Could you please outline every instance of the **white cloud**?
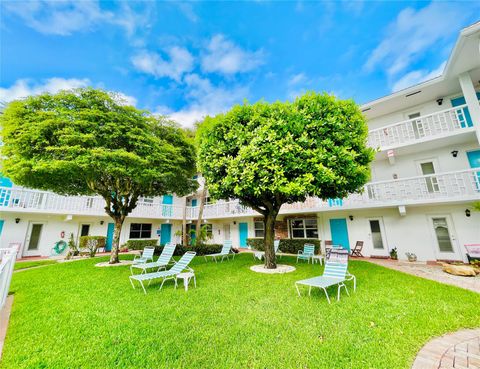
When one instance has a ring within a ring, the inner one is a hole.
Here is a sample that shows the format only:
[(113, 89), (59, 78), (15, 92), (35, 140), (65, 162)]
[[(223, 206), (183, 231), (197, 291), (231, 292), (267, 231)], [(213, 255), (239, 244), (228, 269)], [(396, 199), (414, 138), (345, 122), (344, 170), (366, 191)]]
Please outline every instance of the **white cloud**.
[(145, 51), (140, 52), (132, 58), (132, 62), (136, 69), (145, 73), (147, 73), (159, 78), (162, 77), (170, 77), (178, 82), (185, 73), (190, 72), (193, 68), (194, 62), (194, 58), (187, 49), (178, 46), (174, 46), (166, 50), (170, 60), (166, 60), (156, 53)]
[(245, 86), (230, 86), (227, 88), (220, 86), (214, 86), (208, 79), (203, 78), (196, 74), (190, 74), (185, 77), (184, 80), (187, 93), (186, 98), (190, 103), (182, 109), (174, 111), (164, 106), (157, 107), (157, 112), (168, 116), (182, 125), (191, 127), (195, 122), (200, 121), (207, 115), (211, 116), (226, 111), (233, 105), (237, 103), (241, 103), (249, 94), (249, 89)]
[(223, 35), (214, 35), (208, 44), (206, 52), (202, 57), (201, 64), (203, 71), (208, 72), (216, 72), (226, 74), (232, 74), (250, 71), (263, 64), (264, 64), (264, 54), (262, 50), (254, 51), (250, 51), (244, 50), (229, 40)]
[(192, 3), (184, 2), (174, 2), (173, 4), (177, 6), (181, 13), (188, 19), (192, 22), (194, 22), (194, 23), (198, 21), (198, 17), (194, 11)]
[(299, 73), (290, 77), (290, 78), (287, 83), (289, 84), (287, 85), (297, 85), (306, 81), (307, 79), (306, 75), (303, 73)]
[(420, 70), (416, 70), (408, 73), (401, 78), (396, 82), (394, 84), (392, 88), (392, 93), (409, 87), (431, 79), (441, 75), (445, 67), (446, 63), (447, 62), (443, 62), (439, 67), (431, 71), (426, 70), (424, 69)]
[(84, 32), (89, 31), (96, 26), (107, 23), (119, 26), (125, 29), (128, 36), (132, 36), (136, 29), (145, 24), (148, 17), (144, 14), (136, 14), (127, 3), (121, 3), (118, 9), (107, 11), (102, 9), (98, 0), (76, 1), (72, 0), (50, 1), (40, 0), (5, 2), (2, 5), (6, 12), (16, 15), (24, 21), (27, 26), (43, 34), (50, 34), (63, 36), (67, 36), (80, 31)]
[[(45, 93), (56, 93), (62, 90), (68, 90), (85, 87), (91, 85), (90, 79), (77, 79), (73, 78), (69, 79), (55, 77), (44, 80), (40, 83), (34, 81), (30, 79), (18, 79), (14, 84), (9, 87), (5, 88), (0, 87), (0, 102), (8, 102), (19, 99), (26, 98), (26, 97)], [(119, 102), (128, 105), (136, 106), (137, 100), (135, 97), (127, 95), (121, 92), (116, 93), (119, 98)]]
[(55, 93), (61, 90), (66, 90), (74, 88), (87, 87), (91, 82), (87, 79), (70, 79), (58, 78), (54, 77), (46, 80), (40, 84), (27, 79), (19, 79), (11, 86), (7, 88), (0, 88), (0, 101), (6, 102), (27, 97), (33, 95), (44, 93), (44, 92)]
[(433, 2), (421, 9), (417, 10), (411, 8), (407, 8), (401, 11), (394, 22), (389, 25), (386, 35), (379, 45), (374, 49), (364, 66), (367, 71), (371, 71), (379, 66), (387, 68), (387, 74), (391, 76), (406, 70), (412, 63), (419, 59), (426, 50), (435, 46), (438, 42), (446, 39), (458, 33), (458, 29), (463, 25), (465, 21), (471, 14), (460, 7), (453, 3), (441, 2)]

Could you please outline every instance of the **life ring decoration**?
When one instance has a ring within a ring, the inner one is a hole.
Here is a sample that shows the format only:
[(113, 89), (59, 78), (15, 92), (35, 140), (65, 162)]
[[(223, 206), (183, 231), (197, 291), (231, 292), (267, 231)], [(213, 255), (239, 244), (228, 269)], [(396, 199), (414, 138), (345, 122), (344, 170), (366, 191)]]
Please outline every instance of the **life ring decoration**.
[(56, 243), (54, 247), (53, 246), (53, 250), (56, 254), (60, 254), (64, 252), (67, 247), (67, 243), (65, 241), (61, 240), (57, 242)]

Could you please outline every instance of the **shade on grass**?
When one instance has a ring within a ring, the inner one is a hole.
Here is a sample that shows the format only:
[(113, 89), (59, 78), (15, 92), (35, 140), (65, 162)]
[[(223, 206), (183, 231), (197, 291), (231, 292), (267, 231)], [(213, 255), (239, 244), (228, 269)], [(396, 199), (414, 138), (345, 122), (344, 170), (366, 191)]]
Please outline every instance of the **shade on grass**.
[(47, 260), (38, 260), (28, 261), (16, 262), (14, 265), (14, 270), (28, 269), (29, 268), (54, 264), (58, 262), (55, 260), (45, 259)]
[[(251, 255), (241, 254), (233, 261), (206, 264), (201, 257), (192, 262), (197, 274), (198, 288), (186, 292), (182, 289), (174, 290), (173, 283), (167, 282), (162, 292), (151, 286), (146, 297), (140, 289), (133, 290), (128, 280), (129, 267), (97, 268), (93, 266), (99, 259), (81, 261), (34, 269), (14, 275), (12, 286), (15, 297), (1, 368), (134, 368), (405, 368), (409, 368), (418, 350), (431, 337), (466, 327), (480, 326), (480, 295), (464, 290), (389, 270), (366, 262), (352, 261), (350, 271), (358, 277), (358, 292), (349, 297), (343, 292), (341, 301), (329, 305), (322, 293), (316, 292), (310, 297), (297, 297), (293, 281), (320, 274), (323, 268), (318, 265), (299, 264), (297, 271), (283, 275), (267, 275), (254, 273), (248, 269), (255, 262)], [(294, 263), (293, 259), (283, 258), (283, 262)]]

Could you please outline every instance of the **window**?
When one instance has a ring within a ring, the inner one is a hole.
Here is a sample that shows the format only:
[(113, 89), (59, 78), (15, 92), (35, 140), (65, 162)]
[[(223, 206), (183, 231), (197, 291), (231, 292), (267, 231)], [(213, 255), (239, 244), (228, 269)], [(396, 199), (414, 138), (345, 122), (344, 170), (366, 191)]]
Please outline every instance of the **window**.
[(132, 223), (130, 226), (130, 233), (129, 238), (134, 239), (151, 238), (152, 224)]
[(81, 227), (80, 232), (80, 236), (88, 236), (89, 234), (90, 225), (88, 224), (82, 224)]
[(143, 197), (142, 200), (144, 203), (153, 204), (154, 200), (154, 198), (152, 197)]
[(254, 224), (255, 237), (262, 238), (264, 237), (265, 233), (264, 229), (264, 225), (263, 221), (255, 221)]
[(290, 221), (291, 231), (291, 238), (318, 238), (318, 234), (317, 219), (294, 219)]

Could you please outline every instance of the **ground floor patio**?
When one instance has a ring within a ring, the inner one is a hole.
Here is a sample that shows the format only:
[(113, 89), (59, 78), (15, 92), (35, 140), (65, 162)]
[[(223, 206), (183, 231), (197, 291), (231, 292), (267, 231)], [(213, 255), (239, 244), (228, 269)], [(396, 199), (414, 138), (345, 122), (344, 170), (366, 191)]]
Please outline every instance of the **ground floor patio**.
[[(298, 264), (296, 272), (280, 275), (265, 275), (252, 272), (249, 267), (255, 263), (251, 254), (240, 254), (233, 260), (217, 264), (198, 258), (193, 261), (198, 286), (186, 292), (169, 284), (161, 291), (151, 285), (147, 295), (132, 289), (128, 280), (129, 267), (109, 268), (94, 268), (99, 258), (45, 266), (14, 274), (12, 288), (14, 299), (2, 360), (3, 368), (127, 367), (186, 368), (299, 368), (409, 368), (422, 346), (432, 338), (464, 328), (474, 328), (480, 326), (480, 294), (412, 276), (363, 261), (351, 260), (349, 269), (357, 278), (357, 293), (343, 294), (340, 301), (328, 304), (322, 292), (314, 292), (311, 297), (297, 297), (294, 285), (296, 280), (322, 274), (322, 267), (317, 264)], [(294, 258), (284, 257), (282, 263), (295, 264)], [(330, 296), (334, 296), (336, 291), (331, 289)]]

